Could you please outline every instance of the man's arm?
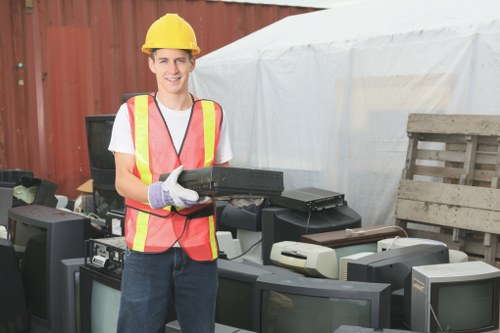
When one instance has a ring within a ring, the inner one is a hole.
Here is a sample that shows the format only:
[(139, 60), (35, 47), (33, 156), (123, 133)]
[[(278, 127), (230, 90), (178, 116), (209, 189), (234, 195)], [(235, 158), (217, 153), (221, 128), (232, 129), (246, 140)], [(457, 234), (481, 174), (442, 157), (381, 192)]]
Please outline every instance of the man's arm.
[(123, 153), (119, 153), (115, 153), (116, 177), (115, 186), (118, 193), (122, 196), (138, 202), (148, 202), (148, 185), (133, 174), (135, 163), (135, 159), (134, 155)]

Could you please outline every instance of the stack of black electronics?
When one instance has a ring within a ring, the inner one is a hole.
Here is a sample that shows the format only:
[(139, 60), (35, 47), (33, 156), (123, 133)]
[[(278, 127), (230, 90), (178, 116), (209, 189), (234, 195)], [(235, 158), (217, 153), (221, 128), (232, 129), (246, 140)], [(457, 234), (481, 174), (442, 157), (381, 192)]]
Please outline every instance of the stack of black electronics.
[(310, 187), (306, 187), (285, 191), (279, 196), (270, 197), (270, 207), (262, 210), (262, 256), (264, 264), (271, 264), (270, 255), (273, 244), (282, 241), (300, 241), (302, 235), (361, 227), (361, 216), (349, 207), (344, 199), (344, 195), (336, 192)]
[(25, 300), (25, 295), (22, 277), (14, 249), (10, 241), (0, 238), (0, 266), (1, 270), (0, 277), (0, 332), (10, 332), (14, 333), (21, 332), (29, 332), (29, 325), (28, 312)]
[(121, 274), (124, 267), (124, 256), (126, 248), (125, 237), (109, 237), (111, 238), (93, 239), (86, 240), (85, 253), (85, 266), (86, 266), (103, 274), (111, 276), (117, 279), (121, 279)]

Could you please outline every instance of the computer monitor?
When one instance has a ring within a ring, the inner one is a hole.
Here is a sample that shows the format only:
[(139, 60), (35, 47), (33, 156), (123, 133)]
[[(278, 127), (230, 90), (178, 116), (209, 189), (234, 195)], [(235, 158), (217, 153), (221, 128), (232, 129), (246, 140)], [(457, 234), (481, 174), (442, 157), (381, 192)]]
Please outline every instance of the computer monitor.
[(259, 314), (255, 313), (254, 299), (255, 283), (258, 277), (264, 274), (273, 274), (277, 272), (288, 275), (299, 276), (301, 275), (278, 267), (260, 265), (253, 263), (241, 263), (223, 259), (218, 259), (218, 281), (219, 283), (216, 306), (216, 322), (222, 324), (248, 330), (252, 330), (255, 322), (255, 317)]
[(262, 259), (264, 264), (271, 264), (270, 255), (273, 244), (282, 241), (300, 241), (302, 235), (338, 230), (349, 228), (356, 228), (361, 226), (361, 217), (356, 212), (346, 205), (338, 207), (310, 212), (304, 212), (288, 208), (278, 207), (270, 207), (262, 209)]
[(112, 209), (123, 209), (124, 205), (124, 199), (116, 192), (115, 185), (115, 167), (114, 154), (108, 150), (115, 117), (115, 114), (103, 114), (99, 115), (88, 115), (85, 117), (86, 125), (87, 143), (90, 166), (91, 177), (93, 180), (93, 189), (94, 209), (98, 216), (105, 218), (108, 211)]
[[(398, 248), (387, 251), (377, 253), (352, 261), (348, 263), (347, 279), (350, 281), (361, 281), (381, 283), (390, 283), (393, 292), (403, 289), (402, 303), (400, 295), (394, 293), (394, 299), (391, 309), (391, 314), (403, 313), (402, 318), (400, 322), (402, 326), (398, 327), (391, 326), (391, 328), (399, 328), (410, 325), (411, 283), (411, 275), (412, 267), (422, 265), (440, 264), (449, 262), (449, 258), (448, 247), (441, 245), (421, 244), (411, 246)], [(403, 311), (393, 305), (403, 303)]]
[(62, 298), (63, 272), (60, 260), (70, 258), (83, 257), (83, 245), (84, 241), (90, 233), (90, 220), (82, 216), (50, 207), (35, 205), (25, 205), (9, 209), (8, 216), (9, 220), (8, 231), (8, 238), (12, 242), (20, 263), (27, 303), (31, 310), (31, 321), (37, 325), (47, 328), (55, 332), (62, 331)]
[(500, 274), (499, 269), (482, 261), (464, 262), (413, 267), (412, 273), (411, 304), (411, 329), (420, 332), (448, 332), (473, 333), (498, 330), (499, 326)]
[(315, 332), (332, 332), (341, 325), (356, 325), (380, 329), (390, 327), (390, 314), (387, 310), (390, 306), (391, 289), (389, 284), (377, 283), (344, 281), (306, 277), (293, 277), (276, 274), (265, 274), (258, 278), (256, 284), (256, 295), (255, 312), (260, 314), (256, 319), (255, 327), (259, 333), (281, 332), (292, 333)]

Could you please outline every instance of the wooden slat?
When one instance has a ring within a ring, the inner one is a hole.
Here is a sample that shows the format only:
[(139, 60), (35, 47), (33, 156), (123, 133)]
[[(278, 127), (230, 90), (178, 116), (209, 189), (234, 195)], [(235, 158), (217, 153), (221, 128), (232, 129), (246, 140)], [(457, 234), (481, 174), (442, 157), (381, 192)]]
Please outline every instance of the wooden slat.
[(448, 205), (427, 202), (398, 199), (397, 201), (396, 214), (397, 218), (441, 226), (461, 228), (461, 229), (474, 230), (484, 232), (500, 233), (500, 212), (495, 211)]
[(401, 179), (398, 191), (398, 199), (435, 203), (452, 206), (457, 206), (495, 211), (500, 213), (500, 189), (484, 187), (475, 187), (471, 186), (428, 182)]
[(500, 117), (493, 115), (468, 115), (462, 114), (458, 115), (434, 114), (426, 114), (410, 113), (408, 119), (407, 131), (413, 133), (429, 133), (452, 134), (480, 135), (485, 136), (500, 136)]

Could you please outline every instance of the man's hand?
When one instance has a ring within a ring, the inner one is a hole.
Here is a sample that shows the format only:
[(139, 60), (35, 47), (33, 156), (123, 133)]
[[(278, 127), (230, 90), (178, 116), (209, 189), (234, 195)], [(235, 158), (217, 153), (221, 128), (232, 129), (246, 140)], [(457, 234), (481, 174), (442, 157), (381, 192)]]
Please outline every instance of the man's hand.
[(148, 198), (150, 206), (154, 209), (160, 209), (169, 206), (174, 206), (181, 209), (196, 205), (210, 202), (206, 197), (200, 198), (197, 192), (185, 188), (178, 183), (178, 178), (183, 169), (182, 165), (172, 171), (165, 181), (159, 181), (151, 184), (148, 189)]

